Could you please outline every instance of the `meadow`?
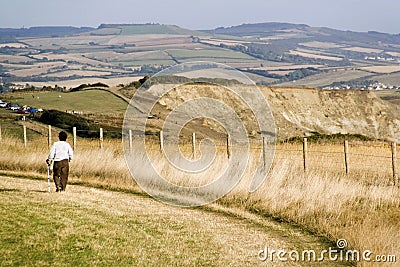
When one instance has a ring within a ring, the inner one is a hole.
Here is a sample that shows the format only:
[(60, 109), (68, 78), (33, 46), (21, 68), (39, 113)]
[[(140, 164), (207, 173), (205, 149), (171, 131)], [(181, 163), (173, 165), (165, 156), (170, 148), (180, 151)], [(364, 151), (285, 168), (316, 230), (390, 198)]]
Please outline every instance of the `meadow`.
[(110, 92), (103, 90), (87, 90), (83, 91), (71, 92), (66, 93), (53, 91), (44, 91), (40, 92), (34, 91), (28, 93), (24, 92), (20, 93), (14, 93), (11, 95), (7, 95), (2, 98), (3, 101), (8, 101), (21, 105), (19, 106), (26, 105), (44, 109), (55, 109), (65, 111), (83, 111), (85, 114), (90, 113), (99, 113), (103, 114), (116, 113), (123, 114), (126, 109), (127, 103), (121, 99), (116, 97)]
[[(353, 249), (370, 250), (375, 254), (396, 254), (400, 249), (398, 241), (400, 237), (400, 188), (391, 185), (390, 149), (387, 144), (372, 142), (367, 143), (351, 143), (350, 148), (351, 153), (349, 174), (345, 174), (341, 144), (309, 144), (308, 170), (304, 173), (301, 144), (291, 143), (278, 143), (271, 170), (265, 182), (256, 192), (248, 194), (247, 187), (254, 171), (254, 162), (250, 161), (243, 179), (235, 189), (217, 202), (219, 205), (244, 211), (292, 224), (317, 236), (322, 236), (333, 242), (340, 238), (345, 238)], [(76, 151), (76, 158), (71, 164), (71, 182), (116, 190), (125, 190), (142, 194), (143, 193), (133, 181), (126, 166), (120, 140), (106, 140), (103, 150), (100, 150), (98, 140), (89, 140), (79, 139)], [(22, 175), (26, 177), (34, 177), (45, 178), (46, 168), (43, 162), (48, 152), (47, 142), (44, 137), (37, 136), (24, 148), (19, 138), (3, 136), (0, 157), (0, 167), (2, 175)], [(157, 169), (161, 170), (168, 179), (177, 183), (185, 183), (184, 179), (177, 177), (177, 173), (159, 152), (159, 145), (153, 141), (148, 147)], [(224, 155), (218, 155), (215, 171), (228, 164), (227, 159)], [(213, 178), (211, 172), (203, 177), (197, 176), (202, 180)], [(191, 146), (186, 146), (181, 150), (190, 153)], [(256, 153), (261, 147), (255, 146), (252, 151)], [(218, 153), (226, 153), (220, 148)]]

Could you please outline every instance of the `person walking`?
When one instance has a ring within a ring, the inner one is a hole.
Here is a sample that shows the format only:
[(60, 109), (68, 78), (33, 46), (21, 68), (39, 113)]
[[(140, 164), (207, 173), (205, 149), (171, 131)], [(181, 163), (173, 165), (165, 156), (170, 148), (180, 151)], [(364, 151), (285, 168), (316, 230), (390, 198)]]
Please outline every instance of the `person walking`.
[(58, 136), (59, 136), (59, 141), (55, 142), (52, 146), (46, 162), (50, 166), (53, 162), (53, 178), (56, 188), (56, 192), (65, 191), (67, 184), (68, 180), (69, 168), (69, 163), (73, 158), (73, 150), (68, 142), (66, 142), (67, 136), (67, 132), (61, 131)]

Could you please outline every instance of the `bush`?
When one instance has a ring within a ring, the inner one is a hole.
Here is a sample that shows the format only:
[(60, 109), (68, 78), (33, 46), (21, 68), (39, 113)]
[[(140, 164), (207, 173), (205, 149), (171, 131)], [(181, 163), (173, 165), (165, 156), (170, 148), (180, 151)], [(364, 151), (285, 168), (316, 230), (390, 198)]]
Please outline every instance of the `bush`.
[(55, 110), (45, 110), (41, 116), (38, 120), (43, 123), (57, 127), (69, 132), (72, 133), (74, 127), (76, 127), (78, 136), (86, 138), (99, 138), (99, 129), (103, 127), (104, 137), (107, 138), (122, 138), (122, 129), (115, 127), (106, 125), (96, 124), (94, 121), (83, 118), (76, 115), (63, 112)]
[[(375, 139), (373, 139), (368, 137), (360, 134), (343, 134), (339, 133), (331, 134), (324, 134), (317, 132), (311, 132), (311, 136), (307, 136), (307, 140), (312, 143), (340, 143), (344, 141), (344, 140), (353, 141), (370, 141)], [(295, 143), (299, 143), (303, 142), (303, 137), (292, 137), (288, 139), (283, 142)]]
[(82, 84), (77, 87), (74, 88), (69, 91), (72, 92), (73, 92), (82, 90), (86, 88), (97, 87), (101, 87), (108, 88), (109, 86), (103, 83), (99, 82), (98, 83), (90, 84)]

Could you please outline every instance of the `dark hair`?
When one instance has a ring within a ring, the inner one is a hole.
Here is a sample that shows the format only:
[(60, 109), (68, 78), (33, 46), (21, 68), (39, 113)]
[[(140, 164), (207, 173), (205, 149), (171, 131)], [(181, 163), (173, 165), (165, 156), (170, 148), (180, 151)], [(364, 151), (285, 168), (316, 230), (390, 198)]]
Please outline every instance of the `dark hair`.
[(66, 141), (67, 137), (67, 133), (63, 131), (61, 131), (58, 136), (59, 136), (59, 140), (62, 141)]

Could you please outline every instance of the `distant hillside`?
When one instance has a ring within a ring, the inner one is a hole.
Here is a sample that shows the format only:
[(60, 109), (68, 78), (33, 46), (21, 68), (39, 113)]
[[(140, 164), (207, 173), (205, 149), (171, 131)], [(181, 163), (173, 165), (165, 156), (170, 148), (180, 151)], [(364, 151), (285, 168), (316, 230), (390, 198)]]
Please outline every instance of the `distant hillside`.
[(201, 32), (182, 28), (178, 26), (174, 25), (168, 25), (156, 23), (149, 23), (145, 24), (101, 24), (98, 29), (112, 28), (113, 29), (121, 29), (121, 35), (130, 35), (151, 34), (162, 34), (185, 35), (204, 35)]
[(285, 32), (289, 33), (297, 33), (297, 36), (291, 36), (297, 38), (300, 42), (309, 39), (313, 39), (313, 41), (341, 43), (360, 43), (370, 45), (378, 45), (384, 42), (397, 44), (400, 43), (400, 34), (395, 35), (373, 31), (365, 32), (344, 31), (323, 27), (312, 27), (305, 24), (299, 24), (283, 23), (271, 22), (269, 23), (243, 24), (236, 26), (226, 27), (220, 27), (213, 30), (204, 30), (204, 32), (212, 34), (219, 34), (239, 36), (250, 36), (265, 37), (279, 35)]
[(0, 28), (0, 43), (8, 42), (13, 41), (17, 38), (30, 37), (58, 37), (72, 35), (90, 31), (94, 29), (90, 27), (80, 27), (80, 28), (68, 26), (41, 26), (41, 27), (19, 28), (21, 29), (9, 28)]
[(203, 33), (201, 32), (182, 28), (175, 25), (167, 25), (155, 23), (149, 23), (145, 24), (101, 24), (98, 28), (88, 27), (57, 26), (42, 26), (26, 28), (0, 28), (0, 43), (4, 43), (16, 41), (19, 38), (38, 37), (36, 38), (57, 37), (62, 37), (80, 34), (90, 32), (95, 34), (97, 32), (101, 33), (102, 32), (110, 33), (110, 31), (104, 31), (104, 29), (119, 29), (118, 34), (125, 35), (154, 34), (165, 34), (188, 35), (203, 35)]
[(304, 24), (279, 23), (275, 22), (271, 22), (269, 23), (243, 24), (237, 26), (223, 27), (219, 27), (215, 29), (211, 30), (204, 30), (204, 32), (215, 34), (221, 34), (239, 36), (255, 35), (264, 36), (271, 35), (271, 33), (275, 31), (279, 31), (291, 29), (305, 29), (310, 27)]

